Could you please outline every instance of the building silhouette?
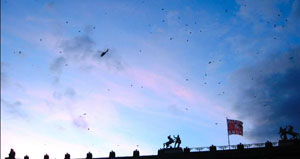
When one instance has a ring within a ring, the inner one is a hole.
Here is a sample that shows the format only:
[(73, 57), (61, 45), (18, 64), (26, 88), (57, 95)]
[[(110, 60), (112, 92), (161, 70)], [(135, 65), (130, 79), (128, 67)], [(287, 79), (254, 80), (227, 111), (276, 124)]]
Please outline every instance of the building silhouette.
[[(143, 155), (141, 156), (138, 150), (134, 150), (132, 156), (117, 157), (115, 152), (113, 151), (110, 152), (108, 157), (93, 157), (92, 153), (88, 151), (86, 158), (75, 158), (78, 159), (300, 159), (300, 142), (299, 138), (294, 140), (281, 140), (277, 143), (278, 142), (271, 142), (267, 141), (266, 143), (252, 144), (242, 145), (244, 144), (233, 145), (229, 147), (227, 146), (214, 146), (198, 148), (165, 148), (159, 149), (157, 155)], [(16, 153), (12, 148), (9, 154), (9, 157), (4, 159), (16, 159), (15, 157)], [(71, 159), (71, 155), (66, 152), (64, 159)], [(43, 159), (48, 159), (52, 156), (45, 154)], [(29, 156), (25, 155), (23, 159), (29, 159)]]

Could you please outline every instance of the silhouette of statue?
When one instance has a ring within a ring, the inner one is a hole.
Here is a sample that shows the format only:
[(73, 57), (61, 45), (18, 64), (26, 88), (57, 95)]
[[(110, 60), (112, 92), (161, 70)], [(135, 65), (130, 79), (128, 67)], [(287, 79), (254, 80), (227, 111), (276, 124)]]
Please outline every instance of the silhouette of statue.
[(15, 159), (15, 152), (12, 148), (9, 154), (9, 159)]
[(133, 158), (137, 159), (138, 157), (139, 159), (140, 154), (139, 156), (139, 151), (136, 149), (137, 150), (133, 151)]
[(293, 126), (289, 125), (288, 127), (288, 129), (289, 127), (288, 132), (293, 132)]
[(71, 154), (67, 153), (66, 152), (65, 157), (64, 159), (70, 159), (70, 155)]
[(280, 134), (280, 138), (283, 140), (287, 140), (287, 133), (286, 128), (284, 128), (280, 127), (279, 134)]
[(29, 156), (25, 155), (27, 156), (24, 156), (24, 159), (29, 159)]
[(116, 155), (114, 151), (111, 151), (109, 154), (109, 159), (114, 159)]
[(174, 140), (171, 136), (170, 134), (168, 137), (169, 142), (168, 140), (165, 144), (164, 142), (163, 147), (166, 148), (170, 148), (168, 147), (172, 148), (170, 145), (175, 142), (174, 141)]
[(88, 151), (86, 159), (92, 159), (93, 157), (92, 158), (92, 154), (93, 153), (89, 152)]
[(175, 144), (174, 146), (175, 148), (177, 144), (177, 148), (179, 148), (181, 143), (181, 140), (179, 135), (176, 136), (178, 137), (173, 136), (175, 140)]
[(45, 156), (44, 154), (44, 159), (49, 159), (49, 155), (47, 153)]
[(291, 140), (292, 139), (294, 139), (294, 140), (299, 138), (299, 133), (293, 131), (293, 126), (289, 125), (288, 127), (288, 131), (287, 129), (286, 134), (288, 134), (292, 136)]

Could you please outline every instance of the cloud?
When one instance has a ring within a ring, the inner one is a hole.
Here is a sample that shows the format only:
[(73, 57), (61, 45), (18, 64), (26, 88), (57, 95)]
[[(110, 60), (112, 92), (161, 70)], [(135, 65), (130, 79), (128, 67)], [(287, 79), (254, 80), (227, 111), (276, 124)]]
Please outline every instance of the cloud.
[(104, 63), (107, 68), (111, 70), (113, 69), (116, 70), (124, 70), (125, 66), (125, 65), (123, 61), (121, 56), (119, 55), (118, 54), (116, 50), (111, 48), (110, 48), (108, 53), (100, 59), (100, 62), (99, 60), (99, 56), (102, 52), (103, 51), (97, 50), (97, 54), (94, 55), (94, 59), (97, 60), (98, 60), (99, 64)]
[(175, 115), (180, 115), (184, 114), (184, 112), (180, 106), (179, 108), (176, 104), (172, 104), (172, 105), (167, 106), (167, 110)]
[[(98, 49), (96, 43), (89, 34), (93, 31), (91, 31), (91, 26), (86, 26), (84, 30), (85, 30), (83, 35), (73, 37), (73, 38), (66, 40), (62, 41), (59, 47), (63, 50), (62, 55), (65, 59), (74, 63), (78, 63), (84, 67), (94, 65), (100, 65), (100, 67), (103, 62), (108, 68), (113, 68), (118, 70), (122, 69), (124, 65), (122, 61), (121, 57), (115, 49), (111, 47), (106, 48), (102, 49)], [(107, 49), (109, 49), (109, 51), (105, 56), (101, 57), (100, 56), (102, 52)]]
[(241, 17), (252, 20), (256, 21), (260, 20), (256, 17), (259, 17), (264, 20), (277, 20), (278, 16), (277, 16), (280, 12), (279, 8), (278, 7), (277, 8), (278, 4), (285, 2), (283, 1), (273, 1), (267, 0), (251, 1), (237, 0), (237, 2), (240, 6), (240, 9), (238, 13)]
[(60, 76), (63, 71), (63, 67), (67, 65), (66, 59), (64, 57), (60, 56), (60, 57), (55, 58), (53, 62), (50, 65), (50, 69), (53, 73), (57, 73), (56, 74), (53, 79), (53, 82), (52, 82), (54, 85), (59, 83), (60, 79)]
[(68, 97), (71, 98), (73, 98), (76, 94), (75, 90), (72, 88), (67, 88), (64, 94)]
[(51, 11), (55, 8), (56, 4), (54, 1), (49, 1), (51, 2), (47, 2), (45, 5), (45, 9), (49, 11)]
[(69, 58), (76, 60), (80, 60), (84, 59), (89, 56), (93, 53), (93, 49), (95, 45), (95, 43), (91, 38), (89, 35), (85, 34), (85, 35), (76, 36), (73, 38), (66, 40), (62, 42), (60, 47), (63, 49), (63, 52), (66, 57)]
[(74, 127), (75, 126), (79, 128), (88, 129), (88, 124), (86, 120), (81, 116), (79, 117), (78, 117), (74, 119), (73, 120)]
[(170, 76), (163, 75), (163, 74), (147, 70), (138, 68), (133, 68), (129, 70), (128, 71), (130, 75), (135, 81), (141, 85), (143, 85), (147, 88), (149, 88), (158, 94), (165, 96), (173, 96), (177, 97), (177, 99), (183, 100), (190, 103), (195, 103), (199, 101), (203, 102), (206, 100), (201, 96), (196, 100), (197, 93), (192, 90), (187, 88), (182, 84), (175, 80), (170, 78)]
[(54, 91), (53, 94), (52, 94), (55, 99), (60, 100), (62, 98), (62, 94), (60, 92)]
[(22, 102), (17, 100), (18, 101), (10, 102), (2, 98), (1, 101), (1, 105), (3, 106), (2, 108), (5, 113), (3, 114), (8, 114), (3, 116), (8, 116), (14, 118), (26, 118), (27, 116), (25, 112), (23, 111), (22, 106)]
[(67, 97), (71, 99), (75, 97), (76, 95), (76, 91), (72, 88), (67, 88), (64, 92), (64, 93), (59, 92), (61, 91), (54, 91), (52, 94), (52, 95), (55, 99), (60, 100), (64, 97)]
[(177, 11), (168, 11), (167, 16), (166, 14), (167, 23), (170, 25), (178, 25), (179, 24), (178, 20), (179, 14)]
[(15, 103), (10, 103), (3, 99), (2, 98), (3, 103), (10, 107), (17, 107), (21, 105), (23, 104), (19, 101), (13, 102)]
[(248, 137), (255, 140), (264, 141), (268, 139), (273, 139), (278, 137), (278, 130), (280, 126), (293, 125), (297, 128), (300, 115), (300, 59), (300, 48), (290, 50), (286, 53), (282, 54), (274, 54), (254, 65), (241, 68), (232, 76), (232, 81), (236, 89), (236, 99), (233, 108), (237, 112), (240, 119), (250, 121), (254, 124), (249, 131)]
[(295, 20), (300, 21), (299, 19), (300, 17), (300, 2), (298, 1), (294, 1), (293, 6), (292, 4), (292, 9), (290, 17), (291, 18), (293, 19), (291, 20)]
[[(90, 70), (96, 68), (102, 67), (102, 69), (113, 70), (124, 70), (124, 64), (121, 57), (115, 49), (108, 47), (109, 51), (105, 56), (101, 57), (100, 56), (103, 50), (108, 48), (102, 49), (98, 49), (96, 43), (92, 38), (90, 34), (91, 34), (93, 30), (91, 26), (86, 26), (83, 32), (83, 35), (76, 36), (72, 38), (67, 39), (58, 41), (58, 45), (60, 49), (60, 56), (56, 57), (50, 65), (50, 71), (60, 74), (63, 72), (64, 67), (69, 66), (77, 66), (80, 70), (85, 72)], [(60, 78), (56, 75), (54, 83), (58, 83)]]
[[(237, 4), (241, 5), (237, 14), (237, 15), (246, 21), (243, 21), (248, 24), (253, 25), (254, 31), (258, 31), (262, 35), (268, 35), (269, 31), (274, 31), (274, 33), (281, 33), (286, 34), (288, 33), (292, 35), (299, 35), (299, 31), (296, 29), (300, 27), (299, 19), (300, 15), (300, 2), (296, 0), (297, 1), (289, 1), (281, 0), (273, 1), (267, 0), (251, 1), (237, 0)], [(282, 6), (289, 8), (291, 8), (289, 13), (281, 9)], [(278, 27), (272, 27), (276, 25)]]
[(65, 40), (61, 40), (59, 46), (62, 51), (60, 51), (61, 55), (55, 58), (51, 64), (50, 65), (50, 70), (53, 72), (59, 74), (54, 77), (54, 79), (53, 83), (56, 84), (60, 81), (60, 75), (63, 71), (63, 68), (69, 65), (69, 63), (83, 65), (85, 64), (87, 58), (91, 58), (93, 53), (96, 53), (92, 50), (94, 49), (95, 42), (91, 39), (89, 35), (85, 34), (86, 35), (76, 36), (73, 38)]
[(287, 17), (288, 21), (288, 28), (290, 31), (292, 33), (299, 36), (300, 34), (298, 29), (300, 26), (300, 1), (296, 1), (298, 0), (294, 1), (293, 5), (292, 6), (292, 10), (288, 18)]
[(61, 56), (57, 58), (51, 63), (50, 68), (50, 70), (56, 73), (60, 73), (58, 74), (62, 73), (62, 69), (63, 67), (66, 63), (66, 59), (63, 57)]
[(9, 66), (7, 63), (3, 62), (1, 62), (1, 91), (2, 93), (2, 89), (7, 87), (8, 85), (10, 80), (8, 75), (7, 71), (6, 71)]
[[(139, 85), (143, 85), (144, 89), (150, 90), (156, 95), (158, 96), (160, 101), (158, 105), (160, 105), (163, 103), (164, 107), (172, 114), (178, 114), (182, 112), (186, 112), (186, 107), (194, 112), (204, 113), (204, 116), (214, 117), (215, 119), (224, 118), (226, 114), (230, 114), (222, 105), (215, 103), (217, 101), (209, 100), (209, 96), (201, 91), (186, 87), (185, 85), (186, 81), (183, 83), (178, 80), (179, 76), (172, 74), (167, 75), (162, 73), (150, 71), (145, 69), (134, 68), (127, 69), (129, 75), (134, 82)], [(209, 109), (206, 108), (209, 107)]]

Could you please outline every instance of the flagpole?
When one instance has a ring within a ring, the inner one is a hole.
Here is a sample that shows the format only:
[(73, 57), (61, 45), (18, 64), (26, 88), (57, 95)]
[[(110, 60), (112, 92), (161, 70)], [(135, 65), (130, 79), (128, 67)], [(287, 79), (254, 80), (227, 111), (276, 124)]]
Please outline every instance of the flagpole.
[(228, 120), (226, 116), (227, 129), (228, 139), (228, 143), (229, 149), (230, 151), (230, 141), (228, 129)]
[(228, 139), (229, 151), (230, 149), (230, 142), (229, 133), (228, 135)]

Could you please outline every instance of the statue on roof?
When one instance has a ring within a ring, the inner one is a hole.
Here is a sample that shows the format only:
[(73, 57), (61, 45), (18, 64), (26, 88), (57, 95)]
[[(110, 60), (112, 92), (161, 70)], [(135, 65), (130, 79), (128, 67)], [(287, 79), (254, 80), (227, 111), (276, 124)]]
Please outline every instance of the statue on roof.
[(168, 147), (172, 148), (172, 146), (170, 146), (173, 142), (174, 144), (174, 140), (171, 136), (170, 134), (168, 137), (169, 142), (168, 140), (165, 144), (164, 142), (163, 147), (166, 148), (170, 148)]
[(281, 140), (287, 140), (287, 133), (286, 128), (283, 128), (281, 126), (279, 132)]
[(11, 148), (9, 155), (9, 159), (15, 159), (15, 155), (16, 155), (15, 151), (12, 149)]
[(181, 143), (181, 140), (179, 135), (176, 136), (178, 137), (173, 136), (175, 140), (175, 144), (174, 146), (175, 148), (177, 144), (177, 148), (179, 148)]
[(295, 132), (294, 133), (293, 126), (289, 125), (286, 133), (292, 136), (293, 137), (290, 139), (296, 140), (294, 139), (299, 139), (299, 133)]
[(280, 135), (281, 140), (288, 140), (287, 134), (288, 135), (292, 136), (291, 137), (290, 140), (292, 140), (299, 139), (300, 137), (299, 133), (295, 132), (294, 131), (293, 126), (289, 125), (290, 126), (286, 126), (285, 128), (280, 127), (279, 133)]

